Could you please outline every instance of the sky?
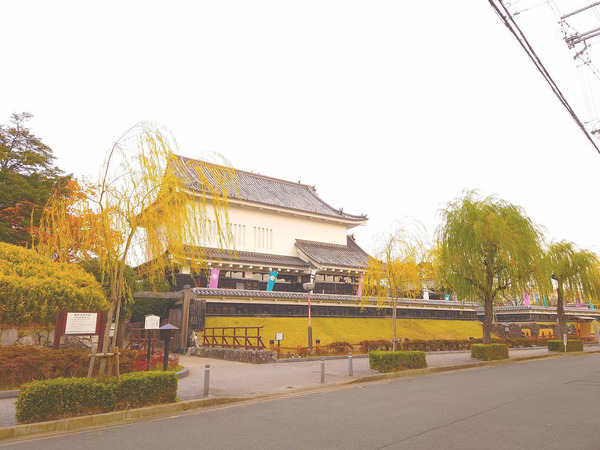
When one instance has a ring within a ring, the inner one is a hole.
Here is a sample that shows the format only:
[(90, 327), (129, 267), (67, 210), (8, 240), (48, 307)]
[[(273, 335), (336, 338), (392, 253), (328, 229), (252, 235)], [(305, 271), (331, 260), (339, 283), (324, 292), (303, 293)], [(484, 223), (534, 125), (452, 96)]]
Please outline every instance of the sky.
[[(391, 230), (396, 222), (422, 221), (431, 237), (441, 222), (440, 209), (470, 189), (520, 205), (536, 224), (543, 226), (548, 240), (568, 240), (600, 254), (598, 195), (600, 191), (600, 155), (574, 123), (487, 1), (385, 1), (327, 0), (101, 1), (60, 1), (0, 0), (0, 13), (4, 18), (0, 33), (0, 123), (8, 124), (11, 113), (27, 111), (35, 115), (28, 125), (54, 152), (57, 166), (66, 172), (95, 181), (111, 145), (129, 128), (140, 121), (155, 121), (173, 132), (181, 155), (204, 159), (221, 153), (234, 168), (315, 186), (320, 197), (332, 206), (353, 214), (368, 214), (368, 225), (352, 229), (360, 246), (372, 252), (378, 235)], [(555, 17), (542, 1), (512, 1), (520, 23), (568, 98), (580, 109), (593, 97), (582, 95), (581, 74), (559, 33)]]

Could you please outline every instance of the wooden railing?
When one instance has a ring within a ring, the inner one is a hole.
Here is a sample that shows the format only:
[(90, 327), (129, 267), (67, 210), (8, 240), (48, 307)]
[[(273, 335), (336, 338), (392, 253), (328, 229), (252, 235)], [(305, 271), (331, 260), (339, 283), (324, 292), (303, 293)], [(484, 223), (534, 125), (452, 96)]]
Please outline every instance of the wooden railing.
[(128, 344), (127, 343), (126, 349), (147, 350), (148, 338), (148, 332), (152, 331), (151, 338), (151, 351), (153, 352), (155, 349), (155, 342), (158, 340), (156, 330), (147, 330), (143, 328), (132, 328)]
[(260, 335), (260, 330), (262, 326), (258, 327), (208, 327), (204, 329), (202, 339), (202, 346), (207, 347), (215, 347), (230, 348), (247, 349), (264, 350), (266, 347)]

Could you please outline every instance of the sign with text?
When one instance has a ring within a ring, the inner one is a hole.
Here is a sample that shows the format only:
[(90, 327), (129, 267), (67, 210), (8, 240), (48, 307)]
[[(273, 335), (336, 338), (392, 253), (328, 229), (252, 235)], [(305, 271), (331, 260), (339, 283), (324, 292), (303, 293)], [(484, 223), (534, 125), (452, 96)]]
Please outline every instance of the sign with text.
[(276, 333), (275, 336), (275, 340), (278, 341), (283, 341), (284, 339), (284, 333)]
[(87, 334), (92, 335), (96, 334), (98, 316), (98, 312), (67, 312), (66, 317), (65, 329), (64, 334), (67, 335), (78, 335)]
[(148, 330), (153, 329), (159, 329), (160, 327), (160, 317), (156, 315), (146, 315), (145, 318), (145, 326), (144, 328)]

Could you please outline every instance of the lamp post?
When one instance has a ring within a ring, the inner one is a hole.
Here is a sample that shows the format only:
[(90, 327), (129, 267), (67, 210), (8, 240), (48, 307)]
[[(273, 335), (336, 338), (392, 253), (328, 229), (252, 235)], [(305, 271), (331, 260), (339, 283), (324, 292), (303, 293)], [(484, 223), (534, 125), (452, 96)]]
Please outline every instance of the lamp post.
[(170, 324), (166, 324), (159, 328), (160, 335), (160, 339), (164, 341), (164, 351), (163, 366), (163, 370), (167, 370), (169, 358), (169, 346), (170, 340), (175, 339), (175, 334), (178, 328)]
[(311, 311), (310, 296), (312, 291), (314, 290), (315, 286), (314, 281), (315, 273), (311, 268), (310, 275), (310, 282), (303, 284), (304, 291), (307, 291), (308, 301), (308, 345), (310, 354), (314, 353), (313, 352), (312, 336), (311, 315)]

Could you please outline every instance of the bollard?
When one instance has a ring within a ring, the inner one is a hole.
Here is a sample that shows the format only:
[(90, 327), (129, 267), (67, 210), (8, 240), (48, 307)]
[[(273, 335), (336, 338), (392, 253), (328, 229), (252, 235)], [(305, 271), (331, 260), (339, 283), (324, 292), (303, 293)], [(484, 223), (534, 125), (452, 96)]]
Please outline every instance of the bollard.
[(324, 358), (321, 358), (321, 384), (324, 384), (325, 382), (325, 362)]
[(204, 397), (208, 397), (209, 393), (209, 389), (210, 369), (210, 364), (206, 364), (205, 366), (204, 383), (204, 390), (203, 395)]
[(349, 377), (353, 377), (353, 363), (352, 352), (349, 352), (348, 358), (349, 364)]
[(567, 334), (563, 334), (563, 339), (564, 351), (565, 355), (567, 351)]

